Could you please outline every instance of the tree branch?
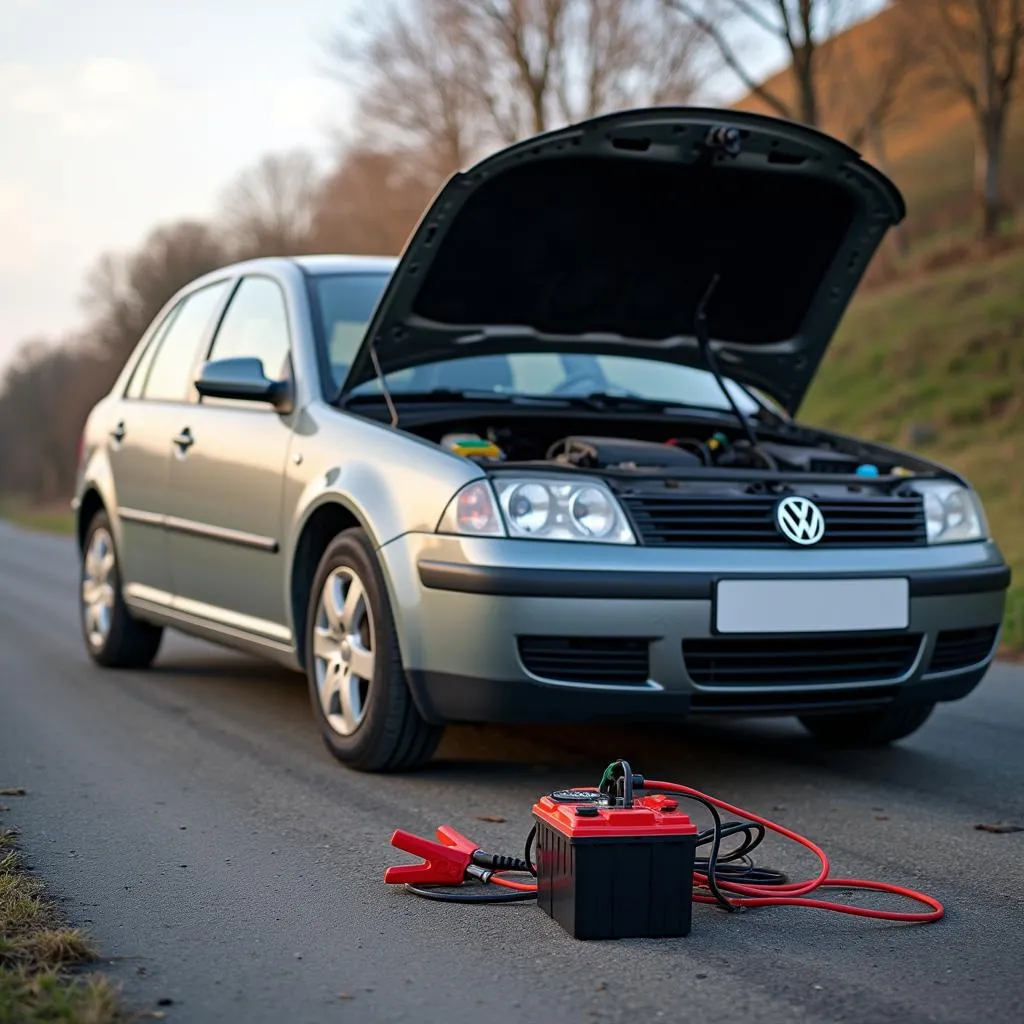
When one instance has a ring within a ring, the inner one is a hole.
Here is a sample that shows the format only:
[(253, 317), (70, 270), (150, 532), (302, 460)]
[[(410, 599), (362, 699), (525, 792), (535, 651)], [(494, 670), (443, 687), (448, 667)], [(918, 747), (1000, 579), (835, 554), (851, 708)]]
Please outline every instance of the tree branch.
[(783, 118), (792, 119), (793, 115), (790, 107), (751, 75), (743, 66), (738, 56), (721, 31), (716, 25), (697, 10), (686, 0), (666, 0), (671, 6), (694, 24), (713, 42), (727, 66), (750, 92), (757, 96)]

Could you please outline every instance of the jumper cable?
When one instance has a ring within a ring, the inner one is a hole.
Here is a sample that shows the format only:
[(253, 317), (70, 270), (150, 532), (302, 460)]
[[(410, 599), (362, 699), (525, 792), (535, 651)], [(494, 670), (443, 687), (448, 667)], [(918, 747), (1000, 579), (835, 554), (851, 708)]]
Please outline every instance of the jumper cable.
[[(869, 880), (832, 876), (827, 853), (814, 841), (768, 819), (687, 786), (666, 781), (646, 780), (630, 775), (642, 783), (637, 790), (645, 795), (672, 794), (698, 801), (711, 811), (717, 825), (699, 837), (698, 844), (712, 843), (710, 855), (693, 873), (693, 902), (718, 905), (731, 912), (743, 907), (782, 906), (803, 906), (868, 918), (911, 923), (932, 923), (944, 917), (944, 907), (936, 898), (904, 886)], [(399, 830), (392, 837), (393, 846), (424, 858), (426, 863), (388, 868), (384, 881), (403, 884), (415, 894), (448, 902), (502, 902), (528, 900), (537, 894), (537, 882), (506, 877), (509, 873), (538, 874), (530, 853), (535, 830), (531, 831), (523, 858), (489, 854), (450, 826), (440, 827), (437, 843)], [(780, 873), (752, 866), (745, 856), (762, 841), (767, 830), (805, 847), (818, 858), (821, 867), (815, 878), (793, 883)], [(825, 888), (881, 892), (915, 901), (930, 909), (922, 912), (880, 910), (815, 898), (811, 894)], [(458, 886), (469, 880), (501, 887), (506, 893), (491, 895), (440, 891), (444, 887)], [(746, 835), (739, 848), (726, 855), (718, 854), (722, 838), (741, 833)], [(723, 826), (719, 810), (743, 819)]]

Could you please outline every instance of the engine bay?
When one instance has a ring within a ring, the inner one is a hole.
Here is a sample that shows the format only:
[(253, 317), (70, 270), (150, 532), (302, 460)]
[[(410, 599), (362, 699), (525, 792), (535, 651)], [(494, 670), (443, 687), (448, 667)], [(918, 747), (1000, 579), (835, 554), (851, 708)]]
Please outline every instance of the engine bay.
[(618, 488), (640, 486), (677, 487), (706, 490), (710, 484), (717, 490), (730, 479), (729, 489), (755, 493), (787, 489), (787, 484), (799, 482), (806, 493), (893, 492), (905, 477), (935, 474), (932, 468), (908, 456), (900, 464), (882, 458), (878, 448), (794, 424), (783, 424), (778, 431), (761, 428), (753, 444), (742, 429), (697, 422), (667, 423), (665, 419), (608, 417), (490, 417), (483, 419), (461, 418), (455, 431), (451, 421), (415, 427), (411, 431), (458, 455), (472, 459), (490, 471), (572, 469), (601, 475)]

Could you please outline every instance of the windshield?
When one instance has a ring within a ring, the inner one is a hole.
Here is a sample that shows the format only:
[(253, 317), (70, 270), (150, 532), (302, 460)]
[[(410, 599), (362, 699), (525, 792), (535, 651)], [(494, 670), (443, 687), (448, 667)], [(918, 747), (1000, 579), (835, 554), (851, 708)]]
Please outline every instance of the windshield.
[[(425, 364), (385, 375), (385, 380), (392, 395), (441, 389), (543, 397), (568, 397), (604, 393), (727, 411), (730, 406), (710, 371), (637, 357), (551, 353), (518, 353), (509, 355), (481, 355)], [(342, 386), (365, 333), (366, 327), (390, 275), (380, 273), (322, 275), (314, 279), (331, 376), (336, 390)], [(725, 381), (743, 415), (754, 415), (759, 407), (737, 383)], [(352, 395), (381, 393), (380, 383), (374, 380), (353, 388)]]
[(320, 275), (312, 277), (313, 287), (318, 307), (326, 358), (335, 391), (341, 387), (363, 338), (369, 321), (390, 276), (386, 273), (369, 272)]

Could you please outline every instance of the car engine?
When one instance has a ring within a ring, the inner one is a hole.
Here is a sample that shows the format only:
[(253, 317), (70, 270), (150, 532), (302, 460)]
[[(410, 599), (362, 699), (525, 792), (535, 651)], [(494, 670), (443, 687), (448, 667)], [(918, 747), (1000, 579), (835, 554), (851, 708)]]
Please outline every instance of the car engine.
[[(914, 469), (881, 462), (857, 442), (849, 442), (849, 450), (841, 450), (837, 443), (806, 428), (791, 426), (792, 440), (767, 437), (753, 444), (737, 431), (734, 437), (720, 430), (702, 438), (695, 429), (692, 436), (669, 436), (659, 440), (592, 433), (568, 434), (546, 442), (535, 424), (489, 425), (475, 432), (446, 433), (436, 440), (445, 449), (491, 466), (561, 465), (618, 476), (682, 476), (700, 479), (702, 469), (760, 470), (782, 474), (855, 475), (864, 479), (888, 475), (913, 476)], [(651, 423), (637, 424), (637, 433), (653, 433)]]
[(700, 455), (687, 448), (676, 445), (611, 437), (569, 436), (556, 442), (547, 452), (547, 460), (584, 469), (647, 470), (660, 470), (678, 467), (693, 469), (705, 463)]

